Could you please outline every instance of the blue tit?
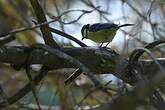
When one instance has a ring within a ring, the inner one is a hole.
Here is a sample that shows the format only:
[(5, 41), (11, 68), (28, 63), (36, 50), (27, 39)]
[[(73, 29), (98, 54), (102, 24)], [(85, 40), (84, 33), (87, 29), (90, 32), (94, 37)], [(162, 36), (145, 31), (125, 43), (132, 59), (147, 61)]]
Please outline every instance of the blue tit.
[(118, 29), (122, 27), (128, 26), (132, 26), (134, 24), (127, 24), (119, 25), (111, 23), (98, 23), (94, 24), (91, 25), (89, 24), (83, 26), (81, 30), (82, 37), (82, 41), (84, 38), (89, 39), (95, 42), (99, 43), (103, 43), (108, 42), (108, 45), (110, 41), (111, 42), (115, 35)]

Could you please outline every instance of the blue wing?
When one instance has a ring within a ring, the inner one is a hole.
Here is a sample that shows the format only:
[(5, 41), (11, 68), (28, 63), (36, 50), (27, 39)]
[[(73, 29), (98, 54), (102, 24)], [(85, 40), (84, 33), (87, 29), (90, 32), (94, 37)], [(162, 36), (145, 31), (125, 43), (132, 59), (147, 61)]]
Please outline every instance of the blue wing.
[(110, 29), (116, 27), (118, 27), (118, 25), (111, 23), (97, 23), (95, 24), (94, 24), (89, 27), (89, 31), (94, 32), (106, 29)]

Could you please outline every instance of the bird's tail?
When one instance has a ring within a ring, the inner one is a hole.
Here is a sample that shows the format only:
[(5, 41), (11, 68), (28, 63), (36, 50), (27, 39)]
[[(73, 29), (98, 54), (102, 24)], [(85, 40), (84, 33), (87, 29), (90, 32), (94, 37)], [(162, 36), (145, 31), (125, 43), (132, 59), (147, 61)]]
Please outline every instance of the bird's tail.
[(135, 24), (122, 24), (124, 25), (119, 25), (118, 28), (124, 27), (127, 26), (131, 26)]

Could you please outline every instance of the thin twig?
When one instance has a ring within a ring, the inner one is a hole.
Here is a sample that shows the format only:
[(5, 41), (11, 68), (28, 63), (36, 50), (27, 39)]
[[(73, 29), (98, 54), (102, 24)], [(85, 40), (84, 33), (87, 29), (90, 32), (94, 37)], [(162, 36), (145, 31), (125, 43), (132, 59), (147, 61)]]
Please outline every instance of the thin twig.
[(87, 47), (88, 46), (74, 37), (68, 34), (58, 30), (50, 27), (50, 29), (49, 27), (50, 31), (57, 34), (69, 39), (75, 42), (81, 46), (83, 47)]
[(41, 26), (45, 25), (58, 21), (59, 18), (56, 18), (52, 20), (47, 22), (40, 23), (30, 27), (26, 27), (15, 29), (7, 33), (3, 34), (0, 35), (0, 37), (4, 37), (4, 36), (16, 34), (24, 31), (32, 30), (36, 28), (40, 28)]

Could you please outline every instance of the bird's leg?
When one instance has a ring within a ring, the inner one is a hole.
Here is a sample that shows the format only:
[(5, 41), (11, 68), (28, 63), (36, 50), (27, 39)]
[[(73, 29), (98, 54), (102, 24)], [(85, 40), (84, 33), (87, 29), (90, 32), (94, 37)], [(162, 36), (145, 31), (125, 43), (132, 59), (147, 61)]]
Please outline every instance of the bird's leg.
[(104, 48), (106, 48), (109, 44), (111, 42), (108, 42), (105, 46)]
[(103, 43), (104, 42), (102, 42), (99, 47), (102, 47)]

